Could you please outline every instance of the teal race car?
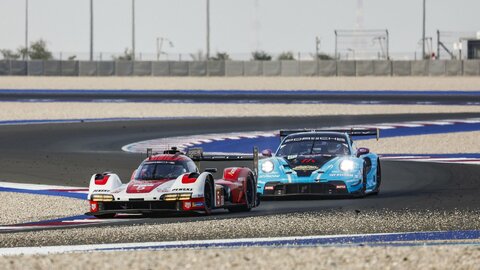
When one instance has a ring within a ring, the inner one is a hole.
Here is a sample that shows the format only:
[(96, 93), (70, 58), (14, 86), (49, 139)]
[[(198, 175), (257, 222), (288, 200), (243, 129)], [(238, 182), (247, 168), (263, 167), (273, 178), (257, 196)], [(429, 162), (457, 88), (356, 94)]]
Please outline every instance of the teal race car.
[(280, 131), (281, 142), (275, 154), (269, 149), (262, 151), (263, 159), (259, 160), (257, 192), (262, 197), (313, 195), (326, 196), (364, 196), (368, 194), (379, 194), (381, 182), (381, 168), (379, 156), (366, 148), (357, 148), (351, 137), (363, 136), (379, 137), (379, 129), (345, 129), (343, 130), (290, 130)]

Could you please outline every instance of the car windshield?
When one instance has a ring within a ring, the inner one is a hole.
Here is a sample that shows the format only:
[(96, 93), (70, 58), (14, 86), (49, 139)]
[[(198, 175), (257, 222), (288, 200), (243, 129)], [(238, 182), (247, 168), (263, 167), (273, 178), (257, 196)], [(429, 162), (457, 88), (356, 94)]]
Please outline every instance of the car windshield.
[(160, 162), (151, 162), (142, 164), (138, 170), (135, 176), (135, 180), (151, 180), (170, 179), (174, 179), (183, 174), (188, 172), (192, 172), (194, 171), (189, 171), (187, 162), (177, 161), (178, 162), (172, 161), (164, 161)]
[(349, 155), (350, 151), (347, 143), (345, 138), (341, 137), (326, 137), (306, 136), (304, 137), (288, 138), (283, 141), (278, 150), (276, 154), (278, 156), (310, 155), (329, 155), (333, 156), (344, 155)]

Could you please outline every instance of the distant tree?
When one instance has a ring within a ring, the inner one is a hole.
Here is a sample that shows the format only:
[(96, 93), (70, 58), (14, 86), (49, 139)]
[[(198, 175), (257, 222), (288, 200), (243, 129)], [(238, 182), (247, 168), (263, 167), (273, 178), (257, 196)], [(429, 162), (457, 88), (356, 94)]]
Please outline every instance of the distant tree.
[[(335, 59), (331, 56), (327, 54), (323, 53), (319, 53), (316, 55), (316, 59), (319, 60), (332, 60)], [(314, 57), (315, 59), (315, 54)]]
[[(53, 59), (52, 53), (48, 50), (46, 41), (45, 41), (41, 39), (39, 40), (31, 43), (30, 47), (28, 51), (28, 54), (31, 60), (48, 60)], [(20, 50), (21, 54), (25, 54), (25, 48), (21, 49)]]
[(253, 60), (262, 61), (270, 61), (272, 58), (272, 56), (267, 53), (263, 51), (254, 51), (252, 54), (252, 58)]
[(206, 55), (204, 54), (202, 50), (199, 50), (195, 53), (190, 54), (190, 58), (191, 57), (193, 61), (204, 61), (206, 59)]
[(295, 59), (292, 52), (282, 52), (277, 58), (277, 60), (295, 60)]
[(117, 56), (113, 56), (113, 59), (117, 61), (132, 61), (133, 59), (133, 52), (127, 48), (126, 48), (123, 54), (124, 55)]
[(210, 60), (217, 61), (225, 61), (230, 60), (230, 56), (225, 52), (217, 52), (215, 56), (211, 57)]
[(15, 53), (11, 50), (7, 49), (2, 49), (0, 52), (2, 55), (4, 59), (9, 60), (14, 60), (19, 59), (21, 55), (19, 53)]

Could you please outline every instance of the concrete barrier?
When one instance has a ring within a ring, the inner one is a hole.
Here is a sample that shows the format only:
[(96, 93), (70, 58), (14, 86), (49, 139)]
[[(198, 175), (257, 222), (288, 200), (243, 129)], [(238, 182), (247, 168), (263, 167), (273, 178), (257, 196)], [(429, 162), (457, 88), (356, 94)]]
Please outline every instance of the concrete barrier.
[(392, 64), (392, 75), (395, 76), (410, 76), (412, 75), (411, 68), (411, 62), (409, 61), (393, 61)]
[(299, 61), (281, 61), (281, 71), (280, 75), (283, 76), (299, 76)]
[(337, 61), (331, 60), (321, 60), (319, 61), (318, 62), (318, 75), (321, 76), (337, 76)]
[(392, 63), (391, 61), (383, 60), (379, 60), (377, 61), (373, 61), (373, 71), (374, 69), (373, 75), (376, 76), (392, 76)]
[(446, 76), (461, 76), (463, 73), (463, 65), (462, 61), (458, 60), (448, 60), (450, 61), (446, 61)]
[(10, 61), (10, 75), (13, 75), (24, 76), (28, 75), (28, 68), (27, 61)]
[(115, 75), (118, 76), (132, 76), (133, 74), (133, 62), (131, 61), (124, 61), (120, 60), (122, 61), (116, 61), (115, 64)]
[(263, 74), (263, 62), (267, 62), (265, 61), (246, 61), (248, 62), (244, 62), (244, 75), (247, 76), (262, 76)]
[(480, 75), (480, 61), (476, 60), (465, 60), (463, 63), (463, 75), (466, 76), (476, 76)]
[(27, 72), (28, 75), (31, 76), (41, 76), (45, 75), (44, 65), (44, 61), (42, 60), (30, 60), (32, 61), (28, 61)]
[(355, 76), (356, 74), (356, 61), (338, 61), (337, 64), (337, 76)]
[(411, 64), (411, 75), (414, 76), (428, 76), (429, 72), (428, 70), (429, 66), (429, 61), (423, 60), (419, 61), (412, 61)]
[(57, 76), (61, 75), (62, 71), (61, 66), (62, 61), (52, 60), (47, 60), (49, 61), (44, 61), (44, 75), (49, 76)]
[(98, 62), (97, 69), (97, 75), (100, 76), (114, 76), (115, 74), (115, 62), (113, 61), (100, 61), (102, 62)]
[(152, 62), (148, 61), (135, 61), (133, 67), (133, 75), (136, 76), (151, 76), (152, 74)]
[(263, 64), (263, 75), (266, 76), (279, 76), (281, 73), (281, 61), (265, 61)]
[(188, 68), (189, 70), (189, 75), (192, 76), (206, 76), (207, 74), (207, 65), (205, 61), (196, 61), (192, 62), (189, 62)]
[(225, 76), (225, 61), (208, 61), (207, 64), (207, 75), (210, 76)]
[(373, 61), (356, 61), (356, 76), (373, 76), (374, 74), (374, 65)]
[(226, 61), (225, 64), (225, 75), (230, 77), (231, 76), (244, 76), (244, 62), (242, 61)]
[(170, 77), (171, 76), (188, 76), (189, 74), (189, 62), (169, 62)]
[(64, 76), (79, 76), (79, 62), (77, 61), (62, 61), (61, 64), (61, 75)]
[(446, 61), (444, 60), (431, 60), (433, 61), (429, 61), (428, 66), (429, 64), (428, 71), (430, 76), (445, 76), (446, 74)]
[(170, 76), (170, 66), (169, 62), (165, 61), (158, 62), (158, 61), (156, 62), (152, 62), (152, 76)]
[(0, 60), (0, 76), (10, 75), (10, 61), (8, 60)]
[(79, 64), (79, 76), (97, 76), (98, 74), (98, 62), (82, 61), (80, 61)]
[(299, 64), (299, 75), (302, 76), (317, 76), (318, 74), (318, 62), (316, 61), (300, 61)]

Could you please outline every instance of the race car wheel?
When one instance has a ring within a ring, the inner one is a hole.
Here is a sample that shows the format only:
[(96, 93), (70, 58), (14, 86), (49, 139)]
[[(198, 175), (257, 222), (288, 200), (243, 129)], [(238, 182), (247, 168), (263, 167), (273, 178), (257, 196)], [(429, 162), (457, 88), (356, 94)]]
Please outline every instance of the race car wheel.
[(256, 193), (254, 182), (252, 176), (249, 176), (246, 180), (246, 184), (247, 184), (245, 192), (245, 196), (246, 204), (244, 205), (236, 206), (228, 208), (229, 212), (247, 212), (251, 210), (253, 206), (257, 204)]
[(107, 214), (95, 215), (93, 216), (99, 219), (109, 219), (115, 217), (116, 214), (114, 213), (109, 213), (111, 214)]
[(366, 196), (367, 182), (367, 168), (365, 164), (364, 163), (362, 178), (362, 188), (360, 192), (360, 197), (362, 197)]
[(379, 191), (380, 191), (381, 179), (382, 178), (381, 173), (381, 166), (379, 158), (377, 161), (376, 182), (376, 185), (374, 191), (371, 193), (374, 195), (378, 195)]
[(204, 201), (205, 213), (206, 215), (210, 215), (212, 211), (213, 199), (213, 186), (210, 180), (206, 180), (208, 181), (205, 181), (204, 192)]

